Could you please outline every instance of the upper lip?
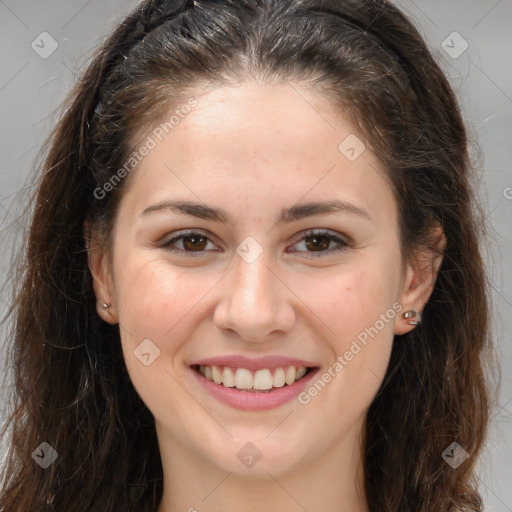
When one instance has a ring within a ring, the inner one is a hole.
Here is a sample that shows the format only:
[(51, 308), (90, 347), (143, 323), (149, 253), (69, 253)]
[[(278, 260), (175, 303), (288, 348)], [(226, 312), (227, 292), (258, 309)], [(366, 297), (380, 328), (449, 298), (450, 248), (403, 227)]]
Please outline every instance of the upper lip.
[(249, 358), (242, 355), (228, 355), (208, 358), (195, 361), (191, 366), (197, 365), (210, 366), (224, 366), (238, 368), (243, 368), (248, 370), (255, 371), (266, 368), (270, 369), (274, 368), (291, 366), (316, 367), (319, 365), (309, 361), (277, 355), (271, 355), (255, 358)]

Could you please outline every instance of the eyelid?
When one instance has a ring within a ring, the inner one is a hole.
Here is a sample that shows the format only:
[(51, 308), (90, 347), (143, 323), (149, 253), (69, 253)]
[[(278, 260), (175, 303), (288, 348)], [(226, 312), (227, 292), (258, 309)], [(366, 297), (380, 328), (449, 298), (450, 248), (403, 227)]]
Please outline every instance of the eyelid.
[(211, 252), (211, 250), (207, 251), (206, 250), (200, 251), (186, 251), (182, 249), (174, 248), (170, 243), (188, 236), (199, 235), (203, 236), (210, 242), (216, 245), (218, 244), (213, 240), (214, 236), (207, 231), (203, 230), (199, 228), (191, 228), (189, 229), (180, 230), (172, 234), (172, 236), (164, 241), (158, 243), (158, 246), (165, 249), (171, 251), (169, 252), (184, 254), (195, 256), (203, 255), (204, 253)]
[[(289, 252), (297, 252), (313, 258), (320, 257), (352, 247), (352, 241), (346, 236), (325, 228), (315, 228), (300, 232), (295, 236), (291, 247), (302, 241), (306, 238), (312, 236), (326, 236), (332, 241), (338, 244), (338, 247), (329, 249), (322, 251), (286, 251)], [(215, 238), (209, 232), (198, 228), (191, 228), (178, 231), (172, 234), (173, 236), (167, 240), (158, 244), (161, 247), (174, 253), (191, 255), (193, 257), (199, 256), (211, 251), (204, 250), (200, 251), (188, 251), (181, 249), (174, 248), (170, 243), (188, 236), (197, 235), (204, 236), (210, 242), (216, 244), (212, 238)]]
[(298, 234), (291, 246), (295, 245), (306, 238), (312, 236), (325, 236), (329, 238), (334, 242), (338, 244), (338, 247), (325, 250), (326, 251), (287, 251), (290, 252), (298, 252), (303, 254), (307, 257), (311, 257), (315, 258), (329, 255), (336, 252), (345, 250), (352, 247), (353, 243), (349, 237), (325, 228), (307, 229)]

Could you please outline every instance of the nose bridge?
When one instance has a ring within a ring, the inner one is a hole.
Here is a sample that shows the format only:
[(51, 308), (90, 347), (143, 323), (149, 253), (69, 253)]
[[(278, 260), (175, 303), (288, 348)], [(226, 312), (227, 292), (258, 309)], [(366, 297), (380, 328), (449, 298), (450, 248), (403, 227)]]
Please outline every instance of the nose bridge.
[(252, 261), (246, 260), (242, 257), (236, 256), (232, 287), (232, 301), (235, 306), (246, 310), (246, 314), (252, 312), (258, 311), (260, 315), (269, 314), (272, 310), (272, 302), (277, 299), (276, 294), (276, 290), (272, 290), (272, 273), (269, 267), (270, 263), (268, 256), (264, 252)]
[(238, 254), (234, 255), (234, 267), (230, 277), (229, 285), (226, 286), (224, 296), (215, 313), (215, 321), (218, 327), (235, 331), (244, 339), (249, 339), (253, 341), (264, 340), (267, 335), (274, 331), (281, 331), (289, 329), (293, 320), (293, 313), (280, 283), (271, 270), (271, 259), (269, 254), (264, 251), (253, 260), (246, 259)]

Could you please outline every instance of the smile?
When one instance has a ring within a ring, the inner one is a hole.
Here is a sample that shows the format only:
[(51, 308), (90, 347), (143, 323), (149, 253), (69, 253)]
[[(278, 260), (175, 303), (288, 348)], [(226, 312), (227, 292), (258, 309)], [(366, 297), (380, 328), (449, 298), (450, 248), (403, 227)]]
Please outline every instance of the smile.
[(256, 371), (251, 371), (244, 368), (236, 368), (224, 367), (213, 365), (211, 366), (199, 365), (198, 372), (210, 381), (228, 388), (235, 388), (239, 390), (244, 390), (262, 392), (270, 392), (274, 388), (279, 388), (287, 385), (291, 385), (305, 376), (310, 369), (308, 369), (302, 366), (298, 367), (292, 366), (269, 369), (260, 369)]
[(231, 365), (211, 364), (194, 364), (189, 367), (193, 376), (207, 394), (215, 398), (222, 403), (238, 409), (255, 411), (276, 408), (297, 398), (299, 394), (311, 381), (320, 368), (297, 365), (286, 365), (267, 368), (259, 366), (256, 370)]

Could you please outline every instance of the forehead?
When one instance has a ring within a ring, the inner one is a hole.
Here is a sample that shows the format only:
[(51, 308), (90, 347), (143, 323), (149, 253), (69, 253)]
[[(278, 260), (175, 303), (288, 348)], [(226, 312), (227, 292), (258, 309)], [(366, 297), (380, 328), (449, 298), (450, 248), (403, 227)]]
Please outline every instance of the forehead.
[[(216, 88), (197, 98), (198, 104), (184, 120), (182, 132), (193, 131), (200, 139), (201, 151), (229, 148), (234, 157), (239, 153), (249, 156), (260, 154), (279, 155), (291, 150), (297, 156), (324, 150), (328, 144), (337, 151), (340, 136), (354, 132), (349, 120), (342, 116), (334, 114), (333, 104), (323, 96), (284, 82), (279, 85), (267, 85), (249, 84), (238, 87)], [(245, 141), (243, 146), (229, 144), (236, 139)]]
[[(139, 211), (146, 208), (150, 202), (162, 201), (178, 195), (195, 199), (218, 198), (222, 203), (227, 197), (278, 201), (297, 202), (302, 198), (310, 200), (341, 198), (358, 204), (372, 202), (377, 207), (394, 208), (392, 193), (380, 163), (355, 133), (354, 127), (342, 112), (335, 112), (333, 104), (322, 95), (285, 83), (278, 85), (265, 85), (253, 84), (236, 87), (212, 89), (196, 98), (195, 107), (187, 110), (159, 141), (155, 134), (161, 134), (166, 118), (147, 133), (157, 142), (137, 168), (131, 193)], [(179, 104), (168, 114), (169, 119), (179, 108)]]

